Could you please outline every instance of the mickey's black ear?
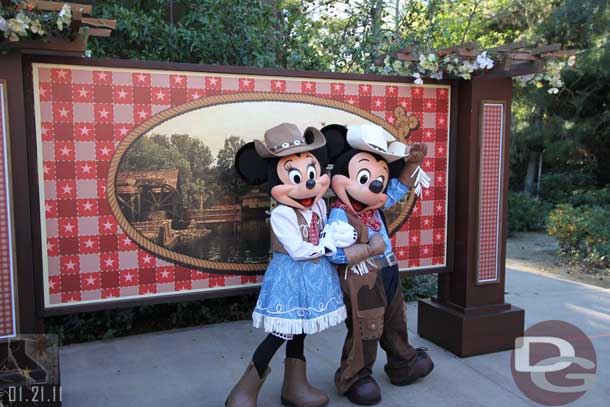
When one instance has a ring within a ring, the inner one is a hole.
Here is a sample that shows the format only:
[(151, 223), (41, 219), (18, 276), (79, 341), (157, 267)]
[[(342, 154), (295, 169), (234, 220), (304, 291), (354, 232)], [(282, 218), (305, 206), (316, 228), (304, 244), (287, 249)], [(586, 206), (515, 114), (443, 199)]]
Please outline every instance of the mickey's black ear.
[(266, 182), (268, 178), (268, 160), (260, 157), (256, 151), (255, 148), (254, 142), (249, 142), (242, 146), (238, 151), (235, 158), (235, 168), (239, 176), (249, 185), (260, 185)]
[(330, 124), (321, 129), (321, 131), (324, 135), (326, 139), (326, 144), (328, 159), (332, 162), (343, 153), (351, 148), (347, 142), (347, 128), (344, 126), (336, 124)]
[(389, 178), (398, 178), (401, 173), (403, 168), (404, 168), (405, 162), (403, 159), (400, 159), (389, 164)]

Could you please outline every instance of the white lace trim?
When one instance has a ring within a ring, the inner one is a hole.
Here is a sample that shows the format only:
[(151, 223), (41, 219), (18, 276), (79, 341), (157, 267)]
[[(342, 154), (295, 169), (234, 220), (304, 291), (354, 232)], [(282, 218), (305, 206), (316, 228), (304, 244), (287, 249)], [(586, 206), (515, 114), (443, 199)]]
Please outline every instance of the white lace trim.
[(267, 316), (254, 311), (252, 315), (254, 328), (264, 327), (265, 332), (270, 332), (277, 336), (279, 334), (289, 335), (300, 334), (314, 334), (341, 323), (347, 318), (347, 311), (343, 304), (340, 308), (332, 312), (313, 319), (292, 319), (273, 317)]

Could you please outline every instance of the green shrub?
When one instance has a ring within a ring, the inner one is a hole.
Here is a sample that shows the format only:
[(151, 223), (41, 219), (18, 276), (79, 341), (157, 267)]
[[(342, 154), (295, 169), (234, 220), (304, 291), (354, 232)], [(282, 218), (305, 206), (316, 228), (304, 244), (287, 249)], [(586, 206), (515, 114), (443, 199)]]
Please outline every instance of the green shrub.
[(551, 205), (530, 194), (523, 192), (509, 192), (508, 203), (508, 229), (509, 235), (518, 232), (543, 230), (545, 226), (545, 219), (550, 209)]
[(549, 172), (542, 175), (540, 196), (545, 201), (554, 204), (565, 203), (569, 201), (576, 191), (581, 191), (595, 184), (595, 178), (593, 175), (575, 171), (570, 171), (566, 172)]
[(599, 206), (582, 206), (576, 207), (566, 204), (561, 204), (549, 213), (547, 222), (549, 234), (557, 239), (560, 249), (560, 253), (572, 263), (588, 271), (599, 269), (610, 271), (610, 206), (603, 207)]
[(568, 201), (569, 204), (576, 207), (585, 205), (590, 206), (606, 206), (610, 205), (610, 186), (606, 186), (605, 188), (595, 189), (578, 189), (573, 191), (571, 196)]

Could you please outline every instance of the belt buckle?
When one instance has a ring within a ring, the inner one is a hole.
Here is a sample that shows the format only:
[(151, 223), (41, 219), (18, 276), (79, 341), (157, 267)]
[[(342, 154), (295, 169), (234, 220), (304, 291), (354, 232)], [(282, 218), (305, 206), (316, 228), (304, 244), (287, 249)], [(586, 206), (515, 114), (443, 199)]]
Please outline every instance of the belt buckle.
[(388, 266), (392, 266), (398, 263), (395, 255), (392, 251), (389, 255), (386, 255), (386, 259)]

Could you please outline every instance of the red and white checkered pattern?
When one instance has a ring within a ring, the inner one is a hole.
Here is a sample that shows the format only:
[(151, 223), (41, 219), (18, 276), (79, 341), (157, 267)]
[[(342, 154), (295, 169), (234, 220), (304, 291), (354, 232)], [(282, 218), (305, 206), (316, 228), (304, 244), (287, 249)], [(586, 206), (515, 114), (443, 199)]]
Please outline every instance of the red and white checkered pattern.
[(16, 335), (15, 328), (14, 289), (12, 275), (13, 277), (11, 243), (12, 239), (11, 230), (11, 219), (9, 199), (8, 168), (8, 155), (4, 148), (8, 148), (7, 119), (7, 108), (4, 104), (6, 95), (6, 91), (4, 83), (0, 83), (0, 185), (0, 338), (9, 337)]
[(498, 280), (498, 267), (500, 220), (501, 203), (500, 198), (502, 183), (502, 156), (504, 121), (504, 105), (496, 103), (484, 103), (482, 108), (483, 122), (482, 120), (480, 179), (480, 193), (479, 242), (479, 257), (478, 282), (489, 282)]
[(417, 204), (410, 219), (394, 237), (395, 251), (403, 268), (422, 268), (445, 264), (449, 98), (449, 88), (445, 86), (429, 86), (244, 75), (240, 77), (225, 74), (115, 69), (111, 68), (34, 64), (34, 77), (37, 94), (39, 137), (42, 142), (42, 175), (43, 180), (48, 262), (45, 266), (48, 292), (46, 307), (77, 303), (106, 301), (115, 297), (121, 298), (171, 294), (177, 291), (199, 291), (259, 283), (263, 276), (219, 275), (212, 271), (202, 272), (173, 264), (140, 250), (118, 227), (105, 198), (106, 176), (110, 160), (118, 143), (138, 124), (163, 110), (201, 97), (238, 92), (270, 92), (315, 95), (356, 105), (394, 124), (394, 107), (401, 105), (420, 120), (420, 128), (413, 132), (410, 140), (428, 143), (429, 154), (422, 166), (432, 178), (432, 185)]

